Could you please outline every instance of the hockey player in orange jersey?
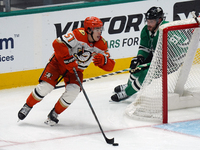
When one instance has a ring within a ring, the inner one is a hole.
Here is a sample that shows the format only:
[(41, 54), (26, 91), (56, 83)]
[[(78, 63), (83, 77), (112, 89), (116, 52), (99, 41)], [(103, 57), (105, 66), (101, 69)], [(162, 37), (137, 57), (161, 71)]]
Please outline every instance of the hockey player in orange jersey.
[(73, 68), (75, 68), (82, 83), (83, 80), (83, 72), (89, 65), (93, 61), (94, 65), (106, 71), (112, 71), (115, 64), (114, 60), (110, 59), (110, 56), (108, 52), (107, 42), (101, 36), (103, 28), (103, 23), (99, 18), (95, 17), (87, 17), (84, 22), (84, 28), (80, 28), (73, 30), (73, 31), (55, 39), (53, 43), (54, 53), (47, 64), (44, 70), (39, 79), (39, 83), (30, 94), (25, 103), (18, 113), (18, 117), (21, 121), (26, 117), (35, 104), (39, 102), (49, 93), (54, 89), (57, 83), (60, 76), (64, 76), (63, 77), (65, 84), (65, 91), (58, 100), (53, 109), (51, 110), (45, 123), (49, 125), (54, 125), (59, 122), (58, 115), (60, 114), (74, 101), (81, 90), (79, 84), (73, 71)]

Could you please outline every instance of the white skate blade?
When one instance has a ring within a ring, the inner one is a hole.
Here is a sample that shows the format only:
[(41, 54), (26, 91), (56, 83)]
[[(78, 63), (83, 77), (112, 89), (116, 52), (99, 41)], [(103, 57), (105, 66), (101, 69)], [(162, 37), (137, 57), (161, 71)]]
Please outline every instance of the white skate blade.
[(47, 125), (52, 126), (56, 125), (56, 122), (53, 121), (48, 118), (47, 119), (44, 123)]

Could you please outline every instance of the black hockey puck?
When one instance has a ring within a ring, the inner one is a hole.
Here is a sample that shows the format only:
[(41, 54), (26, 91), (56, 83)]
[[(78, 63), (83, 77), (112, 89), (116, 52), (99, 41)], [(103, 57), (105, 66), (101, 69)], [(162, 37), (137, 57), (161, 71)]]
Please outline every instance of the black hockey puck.
[(113, 143), (113, 146), (118, 146), (120, 144), (116, 143)]

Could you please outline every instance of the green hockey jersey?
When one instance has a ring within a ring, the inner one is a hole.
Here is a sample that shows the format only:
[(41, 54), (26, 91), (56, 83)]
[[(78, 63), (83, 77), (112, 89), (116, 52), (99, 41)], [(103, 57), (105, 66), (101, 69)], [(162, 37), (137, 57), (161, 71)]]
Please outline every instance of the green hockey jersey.
[[(145, 57), (143, 58), (147, 58), (151, 52), (154, 53), (157, 43), (159, 35), (159, 30), (156, 31), (152, 37), (151, 35), (153, 34), (147, 29), (147, 25), (145, 25), (141, 32), (140, 37), (140, 43), (138, 53), (137, 55), (141, 55)], [(160, 25), (167, 23), (169, 22), (167, 21), (162, 21)]]

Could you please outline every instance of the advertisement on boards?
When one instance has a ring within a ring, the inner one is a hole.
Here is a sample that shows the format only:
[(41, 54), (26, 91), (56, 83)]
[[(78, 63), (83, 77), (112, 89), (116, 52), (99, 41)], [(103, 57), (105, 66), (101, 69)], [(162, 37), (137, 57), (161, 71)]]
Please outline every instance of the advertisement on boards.
[(170, 21), (191, 18), (190, 11), (195, 11), (198, 16), (200, 12), (197, 6), (200, 6), (198, 1), (181, 0), (170, 0), (166, 1), (160, 0), (150, 0), (148, 1), (142, 1), (99, 6), (89, 7), (48, 12), (44, 12), (32, 14), (27, 14), (3, 17), (0, 18), (1, 25), (0, 28), (0, 74), (3, 73), (13, 72), (36, 69), (44, 68), (49, 59), (53, 53), (52, 42), (61, 35), (71, 31), (76, 28), (81, 27), (85, 18), (89, 16), (95, 16), (101, 19), (104, 24), (104, 29), (102, 36), (106, 39), (111, 56), (114, 59), (133, 57), (137, 55), (140, 39), (140, 33), (145, 24), (144, 13), (146, 13), (149, 8), (153, 6), (159, 6), (163, 8), (167, 21)]

